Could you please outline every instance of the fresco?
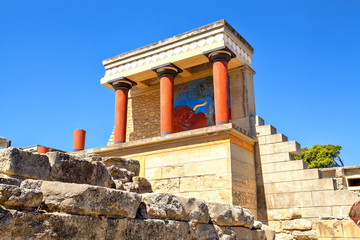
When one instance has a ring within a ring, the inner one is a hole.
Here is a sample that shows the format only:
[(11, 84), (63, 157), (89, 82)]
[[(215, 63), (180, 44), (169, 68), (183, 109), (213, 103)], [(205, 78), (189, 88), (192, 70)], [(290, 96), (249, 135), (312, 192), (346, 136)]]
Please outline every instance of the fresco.
[(182, 131), (195, 129), (214, 125), (214, 100), (213, 83), (212, 76), (203, 78), (175, 86), (174, 91), (174, 122), (175, 132), (180, 132)]

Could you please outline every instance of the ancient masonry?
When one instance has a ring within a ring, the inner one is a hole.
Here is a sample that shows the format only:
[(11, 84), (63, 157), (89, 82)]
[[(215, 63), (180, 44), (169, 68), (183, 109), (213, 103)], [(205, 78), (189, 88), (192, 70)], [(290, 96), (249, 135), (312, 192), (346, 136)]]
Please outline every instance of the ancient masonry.
[(105, 74), (100, 83), (112, 90), (115, 97), (115, 117), (114, 128), (107, 146), (84, 150), (85, 130), (75, 130), (74, 153), (48, 152), (44, 151), (37, 154), (9, 148), (0, 152), (1, 191), (0, 198), (1, 209), (0, 230), (1, 237), (11, 239), (26, 236), (30, 238), (135, 239), (270, 239), (283, 239), (360, 239), (360, 230), (347, 216), (352, 204), (360, 199), (360, 166), (324, 169), (307, 169), (307, 164), (301, 160), (294, 160), (294, 155), (300, 154), (300, 144), (295, 141), (288, 141), (287, 137), (256, 115), (255, 106), (252, 60), (254, 49), (241, 35), (223, 19), (194, 30), (104, 60)]
[[(160, 239), (266, 239), (266, 235), (274, 235), (273, 231), (261, 229), (261, 223), (255, 222), (253, 214), (248, 210), (242, 207), (219, 203), (208, 203), (202, 200), (191, 198), (181, 197), (166, 193), (152, 193), (151, 187), (147, 180), (137, 176), (139, 172), (139, 165), (137, 161), (118, 158), (102, 158), (96, 155), (72, 154), (59, 153), (35, 154), (14, 148), (0, 150), (0, 169), (2, 173), (0, 180), (0, 239)], [(116, 162), (116, 166), (111, 164)]]

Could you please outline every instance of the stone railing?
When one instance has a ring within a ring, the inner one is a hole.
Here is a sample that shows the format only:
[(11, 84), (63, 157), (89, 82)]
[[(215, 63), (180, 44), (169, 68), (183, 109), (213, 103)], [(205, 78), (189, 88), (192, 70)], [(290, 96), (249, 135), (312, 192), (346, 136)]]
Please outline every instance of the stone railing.
[[(139, 165), (138, 161), (116, 158), (102, 158), (96, 155), (54, 153), (42, 154), (34, 154), (14, 148), (0, 150), (0, 171), (2, 175), (0, 179), (0, 239), (7, 239), (37, 238), (44, 239), (267, 239), (273, 239), (274, 231), (262, 229), (261, 223), (254, 221), (254, 216), (250, 211), (242, 207), (219, 203), (207, 203), (200, 199), (181, 197), (166, 193), (152, 193), (151, 187), (146, 179), (138, 177), (139, 171)], [(113, 163), (117, 166), (107, 166), (103, 163)]]

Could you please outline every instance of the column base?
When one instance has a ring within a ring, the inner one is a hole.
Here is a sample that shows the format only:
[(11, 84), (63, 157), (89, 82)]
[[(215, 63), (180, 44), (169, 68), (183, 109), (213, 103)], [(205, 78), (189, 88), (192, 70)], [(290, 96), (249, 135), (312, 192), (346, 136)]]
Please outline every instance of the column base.
[(125, 143), (125, 141), (114, 141), (115, 144)]
[(228, 121), (219, 121), (221, 122), (216, 122), (216, 126), (229, 123)]
[(161, 136), (169, 135), (170, 134), (174, 134), (171, 132), (163, 132), (162, 131)]
[(83, 151), (85, 149), (73, 149), (73, 152)]

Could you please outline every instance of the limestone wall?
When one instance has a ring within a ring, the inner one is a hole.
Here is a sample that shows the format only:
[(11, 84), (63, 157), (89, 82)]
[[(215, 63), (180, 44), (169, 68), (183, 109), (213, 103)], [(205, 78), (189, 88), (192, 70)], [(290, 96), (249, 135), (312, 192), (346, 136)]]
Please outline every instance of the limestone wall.
[(335, 180), (335, 176), (328, 175), (322, 176), (322, 171), (319, 169), (307, 169), (307, 163), (301, 160), (293, 160), (294, 155), (300, 153), (300, 144), (295, 141), (289, 141), (285, 135), (277, 133), (276, 128), (270, 125), (264, 125), (263, 120), (258, 119), (259, 124), (256, 128), (259, 146), (259, 151), (258, 158), (260, 163), (257, 167), (261, 170), (262, 174), (261, 182), (258, 182), (258, 193), (263, 191), (265, 200), (261, 202), (259, 209), (267, 209), (267, 215), (269, 226), (273, 227), (277, 233), (285, 234), (290, 239), (300, 232), (304, 235), (315, 236), (316, 224), (320, 221), (320, 217), (328, 216), (342, 219), (346, 219), (350, 208), (352, 204), (360, 199), (358, 194), (343, 188), (338, 189)]
[[(159, 90), (156, 90), (140, 95), (129, 97), (128, 104), (127, 133), (126, 137), (126, 141), (131, 141), (158, 136), (160, 135), (160, 94)], [(114, 141), (114, 133), (113, 131), (108, 142), (108, 145), (112, 145)]]
[[(139, 165), (136, 161), (119, 158), (102, 158), (96, 155), (85, 155), (81, 152), (74, 155), (55, 153), (45, 154), (35, 154), (12, 148), (0, 150), (0, 171), (2, 175), (0, 179), (0, 239), (158, 239), (260, 239), (273, 239), (274, 233), (267, 229), (262, 229), (262, 224), (254, 221), (254, 216), (250, 211), (242, 207), (219, 203), (212, 203), (194, 198), (179, 197), (168, 193), (140, 193), (141, 189), (119, 190), (117, 185), (113, 184), (115, 180), (127, 182), (125, 178), (130, 176), (125, 171), (132, 172), (135, 176), (139, 171)], [(115, 166), (106, 167), (104, 163), (108, 164), (113, 163), (128, 169), (114, 171)]]

